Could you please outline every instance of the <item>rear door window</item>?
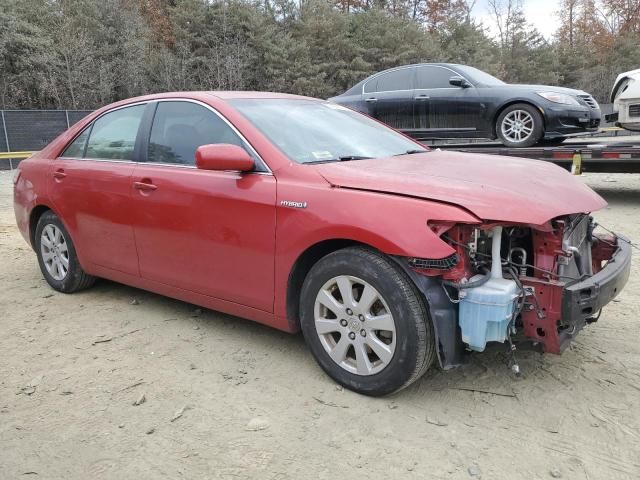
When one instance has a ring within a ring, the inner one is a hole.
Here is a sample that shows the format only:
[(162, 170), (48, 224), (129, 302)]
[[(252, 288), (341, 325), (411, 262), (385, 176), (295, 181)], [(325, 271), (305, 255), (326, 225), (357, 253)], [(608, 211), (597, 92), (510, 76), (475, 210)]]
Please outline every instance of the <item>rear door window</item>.
[[(107, 113), (96, 120), (91, 129), (84, 158), (95, 159), (133, 160), (135, 143), (138, 131), (146, 105), (142, 104), (123, 108)], [(75, 142), (69, 147), (74, 147)]]
[(456, 76), (456, 74), (449, 70), (438, 66), (423, 66), (421, 67), (417, 67), (416, 72), (416, 89), (450, 88), (449, 80), (451, 76)]
[(177, 101), (158, 102), (151, 130), (147, 154), (147, 162), (189, 165), (194, 165), (196, 149), (201, 145), (214, 144), (231, 144), (240, 146), (248, 150), (243, 141), (222, 118), (205, 107), (191, 102)]
[(369, 81), (365, 86), (364, 93), (380, 92), (384, 92), (408, 90), (413, 90), (413, 82), (414, 68), (401, 68), (403, 69), (394, 70), (380, 75)]

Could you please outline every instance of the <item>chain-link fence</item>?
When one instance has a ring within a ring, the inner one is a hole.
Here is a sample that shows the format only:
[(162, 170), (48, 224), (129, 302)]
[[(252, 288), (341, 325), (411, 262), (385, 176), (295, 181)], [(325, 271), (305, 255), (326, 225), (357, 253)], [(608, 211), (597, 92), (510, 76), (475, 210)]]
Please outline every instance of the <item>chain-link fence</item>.
[(61, 133), (91, 112), (90, 110), (0, 110), (0, 152), (31, 151), (40, 150)]

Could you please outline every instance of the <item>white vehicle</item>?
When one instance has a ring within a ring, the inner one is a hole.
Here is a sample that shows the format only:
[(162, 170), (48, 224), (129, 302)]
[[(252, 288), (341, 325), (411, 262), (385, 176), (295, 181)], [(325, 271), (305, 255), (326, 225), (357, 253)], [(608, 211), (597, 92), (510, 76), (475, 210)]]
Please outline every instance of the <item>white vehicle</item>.
[(613, 114), (606, 116), (607, 121), (615, 121), (617, 126), (633, 131), (640, 131), (640, 69), (630, 71), (620, 74), (615, 81), (610, 97), (613, 104)]

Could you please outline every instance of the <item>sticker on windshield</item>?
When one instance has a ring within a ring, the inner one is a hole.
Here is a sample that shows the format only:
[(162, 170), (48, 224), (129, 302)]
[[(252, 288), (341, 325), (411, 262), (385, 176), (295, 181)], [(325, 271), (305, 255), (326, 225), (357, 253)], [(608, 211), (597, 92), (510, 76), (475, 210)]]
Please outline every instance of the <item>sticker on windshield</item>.
[(311, 152), (315, 159), (320, 160), (330, 160), (334, 159), (334, 155), (331, 152), (327, 151), (313, 151)]

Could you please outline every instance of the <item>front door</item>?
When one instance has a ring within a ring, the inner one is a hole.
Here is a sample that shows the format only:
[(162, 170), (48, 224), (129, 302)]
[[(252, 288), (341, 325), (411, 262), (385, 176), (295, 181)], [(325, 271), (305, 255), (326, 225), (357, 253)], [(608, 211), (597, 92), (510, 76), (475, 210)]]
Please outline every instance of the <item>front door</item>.
[(449, 79), (458, 74), (446, 68), (438, 66), (419, 66), (416, 70), (416, 82), (413, 94), (416, 131), (419, 137), (430, 138), (473, 137), (478, 135), (481, 124), (482, 105), (479, 101), (476, 88), (472, 86), (466, 88), (450, 85)]
[(116, 109), (101, 116), (82, 132), (67, 148), (60, 157), (53, 161), (49, 172), (48, 189), (54, 208), (70, 232), (79, 257), (85, 268), (92, 264), (133, 275), (138, 275), (138, 261), (130, 215), (131, 199), (131, 176), (133, 172), (136, 140), (139, 127), (146, 105), (137, 105)]
[[(206, 105), (188, 101), (162, 101), (157, 103), (148, 143), (145, 147), (147, 161), (136, 165), (132, 180), (134, 190), (132, 206), (141, 277), (150, 280), (266, 311), (273, 312), (276, 180), (261, 164), (255, 153), (221, 117)], [(194, 156), (197, 146), (217, 143), (235, 144), (245, 147), (258, 161), (256, 171), (248, 173), (198, 170), (194, 165)]]

